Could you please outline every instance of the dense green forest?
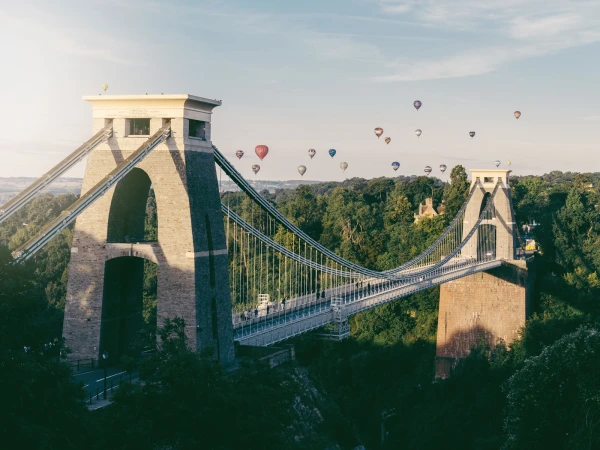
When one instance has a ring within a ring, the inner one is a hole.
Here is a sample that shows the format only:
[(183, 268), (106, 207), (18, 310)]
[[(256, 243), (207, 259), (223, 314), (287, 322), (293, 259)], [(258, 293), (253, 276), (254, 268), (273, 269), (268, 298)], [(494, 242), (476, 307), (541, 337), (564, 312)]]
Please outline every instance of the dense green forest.
[[(462, 449), (599, 448), (600, 392), (598, 385), (600, 262), (600, 174), (549, 173), (543, 176), (511, 177), (514, 208), (519, 225), (538, 222), (533, 234), (539, 245), (534, 313), (512, 347), (479, 345), (457, 368), (452, 379), (434, 382), (433, 371), (439, 290), (435, 288), (359, 314), (351, 319), (351, 338), (341, 343), (297, 339), (298, 366), (268, 370), (249, 361), (245, 370), (231, 374), (205, 356), (191, 353), (181, 341), (181, 323), (174, 321), (157, 331), (164, 337), (154, 356), (142, 364), (141, 371), (146, 384), (124, 387), (110, 407), (89, 414), (80, 401), (80, 391), (71, 381), (68, 367), (58, 361), (72, 231), (67, 229), (28, 264), (12, 265), (10, 252), (74, 200), (74, 196), (40, 196), (0, 227), (0, 380), (5, 407), (0, 414), (0, 435), (21, 440), (21, 447), (49, 449), (103, 446), (118, 448), (200, 448), (302, 448), (326, 448), (335, 442), (345, 449), (362, 443), (368, 448), (380, 448), (382, 411), (393, 411), (386, 420), (386, 448), (458, 448)], [(469, 184), (462, 166), (453, 168), (450, 183), (427, 177), (364, 180), (356, 178), (340, 183), (325, 183), (262, 194), (307, 233), (346, 259), (377, 269), (388, 269), (416, 255), (440, 234), (466, 198)], [(324, 413), (316, 430), (299, 432), (297, 417), (290, 413), (304, 389), (295, 370), (306, 370), (313, 384), (328, 396), (319, 406)], [(414, 223), (413, 215), (420, 203), (432, 195), (436, 206), (444, 201), (446, 214)], [(152, 268), (148, 268), (145, 298), (148, 326), (156, 300)], [(154, 239), (155, 208), (150, 199), (146, 239)]]

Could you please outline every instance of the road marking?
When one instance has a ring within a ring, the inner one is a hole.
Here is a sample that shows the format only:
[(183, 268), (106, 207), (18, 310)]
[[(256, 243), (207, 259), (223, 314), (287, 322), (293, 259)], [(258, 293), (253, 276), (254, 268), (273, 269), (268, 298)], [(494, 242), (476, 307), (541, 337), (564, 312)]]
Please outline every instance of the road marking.
[[(126, 373), (128, 372), (124, 371), (113, 375), (107, 376), (106, 379), (107, 379), (121, 375)], [(104, 380), (104, 378), (103, 378), (96, 380), (96, 382), (99, 382)]]
[(90, 371), (74, 374), (73, 375), (74, 377), (88, 374), (98, 371), (96, 370), (90, 370)]

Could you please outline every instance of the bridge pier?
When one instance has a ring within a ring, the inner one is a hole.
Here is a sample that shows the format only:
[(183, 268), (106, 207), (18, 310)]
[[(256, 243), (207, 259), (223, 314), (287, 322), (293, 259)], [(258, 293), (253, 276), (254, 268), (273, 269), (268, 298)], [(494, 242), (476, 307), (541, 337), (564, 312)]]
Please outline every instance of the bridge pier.
[(517, 338), (520, 330), (524, 326), (532, 307), (535, 275), (534, 258), (527, 260), (504, 261), (502, 266), (487, 272), (481, 272), (443, 284), (440, 288), (440, 299), (437, 336), (435, 368), (435, 378), (445, 378), (449, 376), (457, 362), (468, 355), (472, 347), (483, 341), (493, 346), (503, 340), (508, 346)]

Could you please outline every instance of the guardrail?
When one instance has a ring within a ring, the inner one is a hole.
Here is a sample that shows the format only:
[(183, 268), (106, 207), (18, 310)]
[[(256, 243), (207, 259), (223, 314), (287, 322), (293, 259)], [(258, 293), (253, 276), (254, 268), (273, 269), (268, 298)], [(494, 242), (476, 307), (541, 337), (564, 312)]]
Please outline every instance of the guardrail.
[(93, 369), (97, 368), (97, 363), (95, 359), (93, 358), (86, 358), (88, 359), (83, 359), (67, 361), (66, 363), (77, 370), (78, 371), (83, 368), (86, 368)]

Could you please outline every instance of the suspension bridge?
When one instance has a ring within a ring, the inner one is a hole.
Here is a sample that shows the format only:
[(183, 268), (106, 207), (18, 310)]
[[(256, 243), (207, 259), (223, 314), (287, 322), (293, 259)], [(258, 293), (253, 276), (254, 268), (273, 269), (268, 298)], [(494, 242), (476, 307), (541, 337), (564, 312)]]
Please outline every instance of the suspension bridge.
[[(511, 199), (508, 170), (472, 170), (472, 181), (467, 200), (440, 237), (416, 258), (383, 272), (348, 261), (311, 238), (255, 190), (211, 141), (211, 112), (222, 102), (188, 95), (104, 96), (83, 97), (93, 105), (94, 136), (0, 209), (0, 222), (4, 221), (82, 159), (88, 159), (80, 198), (13, 253), (16, 261), (26, 261), (75, 220), (63, 333), (75, 359), (96, 358), (103, 352), (120, 355), (134, 339), (141, 322), (144, 263), (157, 264), (158, 323), (175, 316), (186, 319), (186, 335), (192, 347), (201, 350), (211, 349), (224, 362), (234, 359), (234, 340), (243, 345), (268, 346), (313, 330), (330, 339), (342, 339), (349, 335), (348, 316), (437, 285), (455, 286), (443, 292), (438, 327), (438, 357), (454, 357), (463, 350), (448, 347), (452, 333), (485, 324), (491, 336), (511, 342), (525, 320), (529, 295), (526, 266), (515, 260), (517, 237)], [(144, 232), (145, 214), (150, 188), (155, 194), (158, 217), (158, 239), (146, 240)], [(220, 195), (217, 168), (241, 189), (240, 195)], [(509, 288), (515, 298), (474, 312), (467, 309), (486, 297), (504, 298)], [(513, 265), (511, 276), (493, 272)], [(473, 277), (480, 272), (499, 281), (490, 284), (490, 278)], [(457, 280), (469, 280), (469, 287), (460, 288)], [(477, 290), (475, 286), (484, 282), (485, 288)], [(444, 303), (444, 292), (452, 298)]]

